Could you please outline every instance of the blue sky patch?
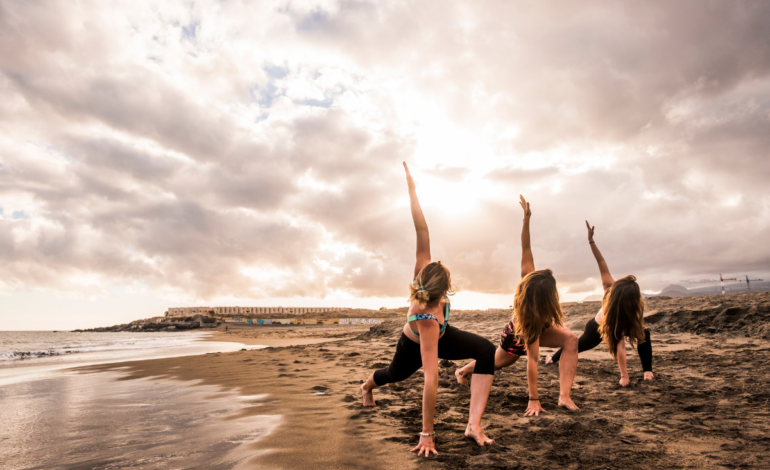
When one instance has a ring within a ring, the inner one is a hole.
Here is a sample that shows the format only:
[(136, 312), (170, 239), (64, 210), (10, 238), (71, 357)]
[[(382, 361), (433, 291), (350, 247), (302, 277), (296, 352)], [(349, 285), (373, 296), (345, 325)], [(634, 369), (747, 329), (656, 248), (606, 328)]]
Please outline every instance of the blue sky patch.
[(196, 39), (196, 33), (197, 29), (200, 24), (200, 21), (194, 21), (186, 26), (182, 26), (182, 31), (183, 37), (189, 40), (194, 42)]
[(329, 24), (329, 16), (327, 12), (319, 10), (317, 10), (302, 18), (297, 24), (297, 30), (304, 31), (315, 31), (325, 29)]

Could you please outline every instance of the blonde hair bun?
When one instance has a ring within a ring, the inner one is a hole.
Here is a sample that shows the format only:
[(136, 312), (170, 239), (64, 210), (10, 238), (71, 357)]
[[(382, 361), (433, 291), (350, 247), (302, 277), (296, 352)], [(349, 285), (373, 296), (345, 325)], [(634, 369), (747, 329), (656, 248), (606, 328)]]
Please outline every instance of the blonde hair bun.
[(410, 285), (410, 296), (409, 301), (411, 302), (416, 300), (421, 308), (425, 309), (431, 304), (440, 300), (445, 293), (449, 295), (453, 294), (454, 290), (451, 283), (451, 275), (448, 269), (438, 261), (427, 264), (418, 274), (414, 280)]

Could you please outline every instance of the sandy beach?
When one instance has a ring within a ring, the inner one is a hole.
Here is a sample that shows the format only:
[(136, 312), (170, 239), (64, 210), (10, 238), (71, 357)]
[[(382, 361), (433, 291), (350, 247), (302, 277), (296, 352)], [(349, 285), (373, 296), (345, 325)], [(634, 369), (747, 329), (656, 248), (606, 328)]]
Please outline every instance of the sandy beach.
[[(404, 321), (394, 320), (372, 327), (315, 327), (230, 329), (217, 332), (212, 339), (273, 346), (266, 349), (95, 366), (80, 369), (85, 372), (113, 370), (122, 374), (122, 380), (151, 378), (193, 381), (246, 395), (270, 394), (258, 410), (263, 415), (283, 414), (283, 423), (253, 446), (254, 456), (247, 464), (259, 468), (410, 468), (419, 465), (429, 468), (714, 468), (765, 468), (770, 457), (770, 341), (770, 292), (692, 298), (647, 300), (646, 318), (653, 340), (655, 381), (643, 381), (641, 367), (634, 353), (629, 356), (630, 388), (619, 387), (617, 367), (603, 346), (581, 355), (572, 398), (582, 411), (573, 413), (557, 407), (558, 371), (541, 363), (540, 392), (547, 413), (537, 418), (523, 418), (527, 397), (524, 360), (496, 374), (483, 424), (496, 443), (484, 450), (463, 438), (468, 413), (469, 389), (456, 383), (453, 372), (465, 363), (441, 361), (436, 421), (438, 456), (427, 461), (409, 454), (421, 426), (422, 374), (376, 391), (377, 408), (363, 410), (358, 387), (373, 369), (388, 365)], [(494, 343), (510, 312), (502, 311), (453, 312), (452, 325), (484, 335)], [(565, 305), (569, 327), (578, 332), (599, 307), (598, 303)]]

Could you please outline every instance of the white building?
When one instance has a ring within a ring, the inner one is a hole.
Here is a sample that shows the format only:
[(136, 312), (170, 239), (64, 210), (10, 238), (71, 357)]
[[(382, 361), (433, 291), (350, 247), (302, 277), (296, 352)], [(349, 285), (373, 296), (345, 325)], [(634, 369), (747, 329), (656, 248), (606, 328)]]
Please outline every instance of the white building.
[(343, 309), (339, 307), (242, 307), (237, 306), (233, 307), (176, 307), (168, 308), (168, 312), (169, 316), (190, 316), (198, 314), (207, 315), (212, 311), (217, 315), (241, 315), (254, 316), (272, 314), (297, 314), (339, 311)]

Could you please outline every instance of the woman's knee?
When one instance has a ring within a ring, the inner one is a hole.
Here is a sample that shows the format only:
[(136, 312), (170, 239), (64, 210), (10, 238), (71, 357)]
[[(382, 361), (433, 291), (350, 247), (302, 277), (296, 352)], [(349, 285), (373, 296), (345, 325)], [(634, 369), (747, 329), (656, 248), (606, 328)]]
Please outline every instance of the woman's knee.
[(479, 345), (477, 353), (475, 358), (476, 364), (474, 372), (480, 374), (494, 374), (495, 368), (496, 347), (489, 341), (484, 341), (484, 343)]
[(496, 347), (490, 342), (488, 341), (481, 347), (480, 356), (493, 362), (496, 354)]

